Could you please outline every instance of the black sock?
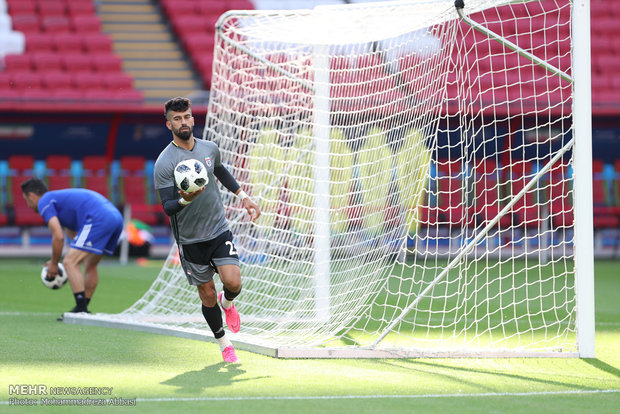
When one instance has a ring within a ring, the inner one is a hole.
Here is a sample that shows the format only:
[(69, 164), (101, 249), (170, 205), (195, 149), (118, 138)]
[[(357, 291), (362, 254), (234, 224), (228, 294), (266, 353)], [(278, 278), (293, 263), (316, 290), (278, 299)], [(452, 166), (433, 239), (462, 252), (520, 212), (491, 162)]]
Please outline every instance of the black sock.
[(87, 296), (86, 301), (86, 305), (89, 305), (91, 298), (88, 298)]
[(240, 294), (241, 289), (237, 292), (233, 292), (229, 290), (224, 286), (223, 288), (224, 294), (224, 296), (227, 300), (232, 301)]
[(217, 304), (213, 307), (206, 307), (203, 303), (202, 308), (202, 312), (205, 319), (212, 331), (216, 339), (223, 337), (225, 334), (223, 327), (223, 322), (220, 308)]
[(76, 301), (76, 306), (74, 309), (75, 312), (85, 312), (87, 309), (87, 301), (84, 290), (80, 292), (78, 292), (74, 293), (75, 303)]

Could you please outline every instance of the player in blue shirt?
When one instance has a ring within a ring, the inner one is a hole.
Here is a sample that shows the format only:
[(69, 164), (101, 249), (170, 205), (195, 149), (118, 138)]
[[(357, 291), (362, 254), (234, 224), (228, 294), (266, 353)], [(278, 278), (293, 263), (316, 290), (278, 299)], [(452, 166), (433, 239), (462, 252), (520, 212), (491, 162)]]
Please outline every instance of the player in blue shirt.
[[(71, 239), (70, 247), (62, 259), (77, 305), (69, 312), (88, 312), (88, 306), (98, 283), (98, 271), (97, 266), (104, 254), (112, 256), (123, 228), (122, 216), (116, 207), (102, 195), (91, 190), (76, 188), (48, 191), (44, 182), (36, 178), (30, 178), (20, 185), (28, 206), (41, 215), (47, 224), (52, 234), (52, 257), (46, 264), (48, 271), (48, 279), (52, 279), (58, 274), (58, 264), (62, 256), (64, 245), (64, 228)], [(84, 274), (80, 267), (84, 265)]]

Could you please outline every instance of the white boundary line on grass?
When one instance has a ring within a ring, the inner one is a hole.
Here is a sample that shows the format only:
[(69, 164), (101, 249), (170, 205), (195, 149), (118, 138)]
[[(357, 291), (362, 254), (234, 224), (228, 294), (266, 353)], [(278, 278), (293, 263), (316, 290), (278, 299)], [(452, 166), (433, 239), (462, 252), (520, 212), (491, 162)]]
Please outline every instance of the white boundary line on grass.
[(584, 390), (562, 391), (527, 392), (521, 393), (490, 393), (468, 394), (430, 394), (408, 395), (369, 395), (315, 396), (276, 396), (270, 397), (266, 396), (228, 397), (221, 397), (169, 398), (137, 398), (135, 402), (184, 402), (217, 401), (234, 401), (271, 400), (275, 401), (284, 400), (327, 400), (350, 399), (411, 399), (434, 398), (450, 398), (469, 397), (473, 398), (482, 397), (502, 397), (525, 396), (569, 395), (597, 394), (612, 393), (619, 393), (620, 389), (610, 389), (606, 390)]
[[(49, 312), (38, 312), (16, 311), (0, 311), (0, 317), (7, 316), (51, 316), (56, 315), (59, 313)], [(620, 322), (596, 322), (595, 325), (598, 326), (620, 326)]]
[(45, 312), (31, 312), (11, 311), (0, 311), (0, 317), (3, 316), (47, 316), (56, 315), (59, 313)]
[[(151, 402), (190, 402), (213, 401), (275, 401), (298, 400), (341, 400), (354, 399), (408, 399), (443, 398), (457, 398), (468, 397), (472, 398), (487, 397), (506, 397), (567, 395), (601, 394), (616, 393), (620, 392), (620, 389), (608, 389), (606, 390), (580, 390), (558, 391), (527, 392), (519, 393), (490, 393), (468, 394), (430, 394), (408, 395), (374, 395), (310, 396), (275, 396), (271, 397), (267, 396), (223, 397), (185, 397), (140, 398), (136, 398), (136, 402), (148, 403)], [(0, 401), (0, 406), (5, 405), (9, 405), (9, 401)]]

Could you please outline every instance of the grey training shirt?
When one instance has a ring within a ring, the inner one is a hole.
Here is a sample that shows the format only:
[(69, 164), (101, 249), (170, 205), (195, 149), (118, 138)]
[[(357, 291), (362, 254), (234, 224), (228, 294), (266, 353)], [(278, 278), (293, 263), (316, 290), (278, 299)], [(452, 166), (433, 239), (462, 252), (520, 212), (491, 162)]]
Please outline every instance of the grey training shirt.
[(219, 148), (212, 142), (199, 139), (195, 139), (195, 145), (191, 151), (179, 147), (172, 142), (161, 152), (154, 165), (154, 185), (156, 190), (171, 187), (176, 187), (174, 179), (174, 168), (180, 161), (188, 159), (197, 159), (204, 164), (208, 172), (209, 182), (201, 194), (188, 205), (171, 217), (171, 226), (178, 243), (187, 244), (210, 240), (229, 229), (219, 189), (214, 174), (214, 168), (221, 165)]

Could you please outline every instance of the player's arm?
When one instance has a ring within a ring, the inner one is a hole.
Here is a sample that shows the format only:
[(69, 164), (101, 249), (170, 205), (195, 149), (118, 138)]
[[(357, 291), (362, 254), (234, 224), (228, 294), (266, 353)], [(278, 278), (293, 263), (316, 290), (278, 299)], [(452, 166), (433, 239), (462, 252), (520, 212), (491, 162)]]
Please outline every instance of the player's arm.
[[(159, 189), (158, 191), (164, 211), (169, 217), (180, 211), (200, 194), (204, 189), (191, 193), (186, 193), (180, 190), (176, 191), (174, 186)], [(177, 194), (181, 195), (180, 199)]]
[(64, 246), (64, 233), (60, 222), (56, 216), (54, 216), (49, 219), (48, 223), (48, 227), (52, 235), (52, 253), (51, 258), (46, 264), (48, 271), (48, 278), (54, 277), (58, 272), (58, 265), (60, 261), (62, 254)]
[(243, 204), (252, 220), (256, 220), (261, 214), (260, 210), (257, 204), (253, 202), (241, 188), (237, 181), (223, 165), (214, 166), (214, 174), (222, 184), (222, 185), (241, 199)]

